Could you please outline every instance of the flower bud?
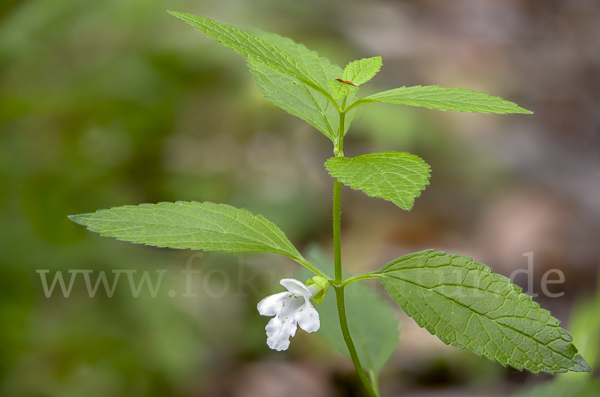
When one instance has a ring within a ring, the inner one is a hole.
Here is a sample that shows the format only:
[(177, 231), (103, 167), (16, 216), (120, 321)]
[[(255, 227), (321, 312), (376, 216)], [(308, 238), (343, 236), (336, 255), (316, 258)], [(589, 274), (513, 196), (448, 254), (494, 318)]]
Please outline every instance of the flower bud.
[(315, 276), (307, 281), (306, 285), (316, 290), (312, 298), (312, 299), (316, 304), (320, 305), (322, 302), (329, 287), (329, 282), (324, 278), (319, 276)]

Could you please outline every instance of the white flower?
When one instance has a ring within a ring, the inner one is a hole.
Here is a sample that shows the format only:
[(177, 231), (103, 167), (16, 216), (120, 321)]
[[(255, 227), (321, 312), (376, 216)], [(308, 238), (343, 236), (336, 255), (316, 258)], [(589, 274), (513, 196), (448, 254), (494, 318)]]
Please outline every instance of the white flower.
[(289, 346), (290, 342), (289, 338), (295, 335), (298, 325), (304, 330), (309, 333), (317, 331), (320, 327), (320, 322), (319, 315), (310, 302), (310, 299), (323, 289), (315, 285), (307, 286), (298, 280), (292, 279), (282, 279), (279, 283), (289, 291), (272, 295), (265, 298), (258, 303), (257, 307), (260, 314), (266, 316), (276, 316), (266, 325), (266, 332), (268, 337), (267, 343), (270, 348), (279, 351), (286, 350)]

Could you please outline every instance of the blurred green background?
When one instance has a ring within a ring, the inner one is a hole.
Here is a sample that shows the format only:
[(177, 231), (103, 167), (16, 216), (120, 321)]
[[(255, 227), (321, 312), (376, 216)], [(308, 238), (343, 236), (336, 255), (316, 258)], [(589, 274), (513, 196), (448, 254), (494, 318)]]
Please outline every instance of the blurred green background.
[[(574, 307), (585, 307), (578, 323), (590, 325), (600, 309), (593, 302), (600, 258), (600, 7), (594, 0), (428, 1), (281, 1), (3, 0), (0, 11), (0, 396), (360, 396), (360, 386), (349, 360), (325, 346), (316, 334), (298, 333), (287, 353), (270, 352), (265, 343), (264, 327), (269, 319), (258, 315), (255, 304), (264, 296), (279, 291), (278, 280), (298, 273), (291, 261), (273, 256), (208, 254), (140, 247), (93, 235), (67, 219), (67, 215), (128, 204), (183, 200), (211, 201), (245, 207), (276, 223), (300, 249), (315, 242), (331, 253), (331, 181), (322, 165), (332, 152), (331, 143), (314, 128), (267, 102), (255, 86), (243, 58), (166, 13), (168, 9), (204, 15), (246, 30), (258, 28), (293, 38), (343, 66), (352, 60), (381, 54), (385, 66), (366, 91), (418, 84), (458, 86), (501, 96), (535, 112), (533, 116), (450, 113), (390, 105), (365, 105), (351, 128), (344, 150), (348, 156), (381, 150), (411, 151), (433, 166), (432, 182), (409, 212), (347, 188), (343, 190), (343, 259), (351, 272), (372, 270), (401, 255), (430, 247), (471, 256), (506, 276), (529, 265), (525, 253), (533, 252), (533, 278), (521, 274), (514, 279), (569, 328)], [(443, 344), (399, 313), (402, 343), (381, 376), (382, 393), (389, 396), (507, 396), (550, 378), (515, 371)], [(79, 273), (67, 298), (57, 288), (46, 298), (38, 270), (46, 270), (49, 284), (58, 270), (69, 282), (71, 270), (92, 270), (92, 283), (103, 270), (111, 282), (117, 270), (131, 271), (137, 284), (145, 270), (153, 281), (165, 273), (155, 297), (145, 288), (134, 298), (124, 272), (111, 298), (102, 288), (91, 298)], [(579, 327), (574, 339), (586, 358), (598, 356), (599, 325)], [(541, 288), (543, 275), (553, 268), (564, 273), (565, 283), (548, 285), (553, 298)], [(201, 273), (193, 275), (193, 298), (182, 272), (188, 264)]]

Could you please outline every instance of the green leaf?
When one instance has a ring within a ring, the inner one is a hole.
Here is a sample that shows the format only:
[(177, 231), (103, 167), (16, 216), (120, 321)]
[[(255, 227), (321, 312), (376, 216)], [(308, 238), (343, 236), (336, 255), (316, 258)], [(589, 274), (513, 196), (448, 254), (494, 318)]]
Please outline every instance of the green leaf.
[(325, 165), (330, 174), (346, 185), (363, 191), (370, 196), (379, 197), (391, 201), (403, 209), (410, 210), (413, 206), (415, 199), (429, 182), (430, 168), (424, 161), (417, 156), (400, 152), (380, 152), (351, 157), (335, 157), (328, 160)]
[[(302, 46), (289, 39), (276, 35), (262, 34), (264, 39), (222, 23), (192, 14), (168, 11), (173, 15), (196, 27), (212, 38), (242, 55), (248, 57), (249, 65), (256, 77), (258, 86), (268, 99), (285, 110), (308, 121), (332, 140), (339, 127), (339, 115), (335, 106), (325, 98), (331, 94), (326, 81), (337, 78), (342, 74), (341, 68)], [(346, 115), (344, 135), (357, 113), (357, 108), (350, 110)], [(307, 94), (302, 93), (300, 89), (292, 86), (300, 83)], [(356, 96), (348, 96), (352, 103), (357, 100)], [(293, 108), (300, 103), (299, 109)], [(277, 84), (286, 84), (283, 87)], [(307, 105), (313, 109), (308, 110)]]
[[(584, 355), (593, 369), (598, 362), (598, 354), (600, 350), (600, 319), (598, 315), (598, 309), (600, 302), (600, 289), (593, 298), (577, 303), (571, 311), (569, 321), (571, 334), (577, 340), (580, 353)], [(513, 397), (600, 397), (600, 379), (594, 379), (592, 372), (584, 376), (580, 373), (569, 372), (555, 376), (552, 380), (513, 394)]]
[(305, 65), (288, 53), (262, 39), (247, 32), (205, 17), (202, 17), (187, 13), (169, 11), (170, 14), (182, 20), (204, 32), (207, 36), (219, 42), (225, 46), (244, 56), (264, 64), (283, 73), (297, 78), (305, 83), (323, 91), (328, 92), (326, 84), (314, 77)]
[(379, 278), (391, 296), (418, 325), (425, 328), (444, 342), (460, 349), (466, 348), (499, 363), (535, 373), (544, 372), (550, 373), (571, 371), (587, 372), (592, 370), (573, 344), (571, 334), (559, 327), (560, 322), (534, 302), (506, 277), (492, 273), (490, 268), (460, 255), (429, 250), (404, 256), (391, 262), (373, 274)]
[(355, 86), (335, 80), (331, 80), (327, 82), (328, 86), (333, 94), (334, 99), (338, 100), (357, 90), (360, 87)]
[[(298, 79), (256, 61), (248, 60), (248, 66), (253, 74), (258, 87), (269, 101), (293, 115), (301, 118), (311, 124), (334, 142), (339, 128), (339, 113), (326, 97)], [(296, 43), (292, 40), (275, 34), (263, 32), (256, 32), (259, 36), (271, 44), (289, 53), (297, 59), (301, 60), (315, 77), (326, 86), (327, 81), (341, 76), (342, 72), (341, 68), (323, 57), (319, 57), (316, 52), (308, 50), (304, 45)], [(344, 134), (348, 129), (351, 122), (356, 115), (356, 108), (347, 113)], [(351, 100), (356, 100), (356, 96), (350, 96)]]
[(288, 53), (303, 64), (310, 72), (321, 84), (326, 85), (327, 81), (340, 75), (341, 69), (338, 65), (332, 64), (326, 57), (320, 57), (316, 51), (309, 50), (305, 45), (294, 42), (291, 38), (284, 37), (277, 34), (261, 31), (257, 31), (255, 34), (269, 43)]
[(260, 215), (255, 215), (244, 209), (239, 209), (223, 204), (188, 202), (179, 202), (173, 203), (143, 204), (137, 206), (126, 206), (97, 211), (93, 213), (69, 216), (70, 220), (85, 226), (90, 230), (99, 233), (103, 236), (114, 237), (120, 240), (160, 247), (213, 251), (242, 252), (266, 252), (280, 254), (300, 262), (306, 262), (280, 229)]
[[(382, 65), (382, 61), (381, 57), (375, 57), (371, 58), (366, 58), (349, 63), (344, 70), (342, 75), (342, 79), (359, 85), (368, 81), (378, 73)], [(332, 92), (335, 99), (340, 99), (353, 92), (359, 89), (357, 86), (336, 80), (331, 80), (327, 82), (328, 86)]]
[(411, 87), (402, 87), (382, 92), (372, 95), (360, 100), (359, 103), (380, 102), (418, 106), (439, 110), (482, 113), (496, 113), (500, 114), (517, 113), (531, 114), (532, 112), (520, 107), (516, 104), (494, 96), (465, 89), (455, 87), (423, 86), (413, 86)]
[(356, 84), (360, 85), (365, 83), (375, 76), (381, 68), (382, 64), (382, 58), (378, 56), (376, 57), (360, 59), (349, 63), (344, 70), (342, 79), (354, 82)]
[[(258, 31), (257, 35), (271, 44), (276, 46), (290, 54), (295, 58), (301, 61), (313, 75), (319, 79), (326, 86), (328, 81), (338, 78), (343, 74), (342, 69), (337, 65), (331, 63), (326, 57), (320, 57), (316, 51), (311, 51), (301, 44), (296, 43), (292, 39), (272, 33)], [(327, 125), (330, 125), (336, 135), (339, 127), (339, 114), (337, 110), (329, 101), (325, 99), (321, 93), (308, 86), (307, 89), (316, 102), (316, 107), (321, 113)], [(344, 134), (347, 132), (350, 125), (358, 112), (358, 108), (354, 108), (347, 112)], [(352, 103), (358, 99), (355, 94), (350, 94), (346, 100)]]
[[(393, 309), (379, 294), (362, 283), (357, 282), (345, 287), (345, 297), (347, 318), (350, 331), (361, 362), (367, 370), (378, 374), (395, 350), (399, 341), (398, 320)], [(321, 327), (318, 333), (329, 346), (349, 357), (349, 353), (342, 335), (338, 316), (335, 292), (331, 291), (325, 295), (324, 302), (316, 309), (320, 312)], [(307, 255), (311, 263), (326, 273), (333, 274), (334, 270), (333, 264), (319, 248), (312, 248)]]
[(267, 100), (291, 114), (304, 120), (316, 128), (331, 140), (335, 141), (336, 129), (340, 122), (333, 123), (328, 119), (327, 114), (330, 109), (337, 114), (336, 110), (327, 99), (316, 91), (311, 89), (295, 78), (279, 72), (258, 62), (252, 61), (248, 61), (248, 65), (254, 76), (256, 84)]

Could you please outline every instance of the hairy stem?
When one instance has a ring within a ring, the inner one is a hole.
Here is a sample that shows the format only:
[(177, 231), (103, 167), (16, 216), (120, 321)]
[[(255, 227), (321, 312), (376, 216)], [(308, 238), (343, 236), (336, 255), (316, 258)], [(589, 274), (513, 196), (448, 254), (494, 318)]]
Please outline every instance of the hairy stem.
[[(346, 317), (344, 288), (342, 285), (343, 279), (342, 274), (341, 251), (341, 183), (336, 178), (334, 182), (333, 213), (334, 260), (335, 268), (335, 289), (338, 313), (343, 337), (354, 365), (360, 378), (371, 397), (378, 397), (378, 392), (371, 384), (363, 367), (358, 356), (355, 346), (351, 337)], [(335, 150), (336, 157), (343, 157), (343, 142), (345, 117), (346, 113), (342, 110), (340, 113), (340, 119), (337, 144)], [(342, 104), (342, 109), (346, 102), (344, 97)], [(372, 380), (376, 385), (376, 377)]]
[[(341, 182), (334, 178), (333, 212), (333, 226), (334, 248), (335, 280), (337, 284), (342, 284), (341, 251)], [(339, 129), (338, 131), (337, 142), (335, 146), (334, 151), (336, 157), (343, 157), (343, 137), (345, 118), (345, 113), (340, 111)], [(341, 106), (345, 106), (345, 97)]]
[(341, 251), (341, 183), (335, 179), (334, 186), (333, 211), (333, 227), (334, 249), (335, 280), (337, 284), (341, 284), (342, 282)]
[(366, 373), (360, 362), (355, 346), (351, 337), (347, 321), (345, 307), (344, 289), (341, 287), (335, 286), (336, 298), (339, 318), (343, 337), (345, 341), (353, 363), (361, 380), (371, 397), (378, 397), (378, 394), (369, 381)]

